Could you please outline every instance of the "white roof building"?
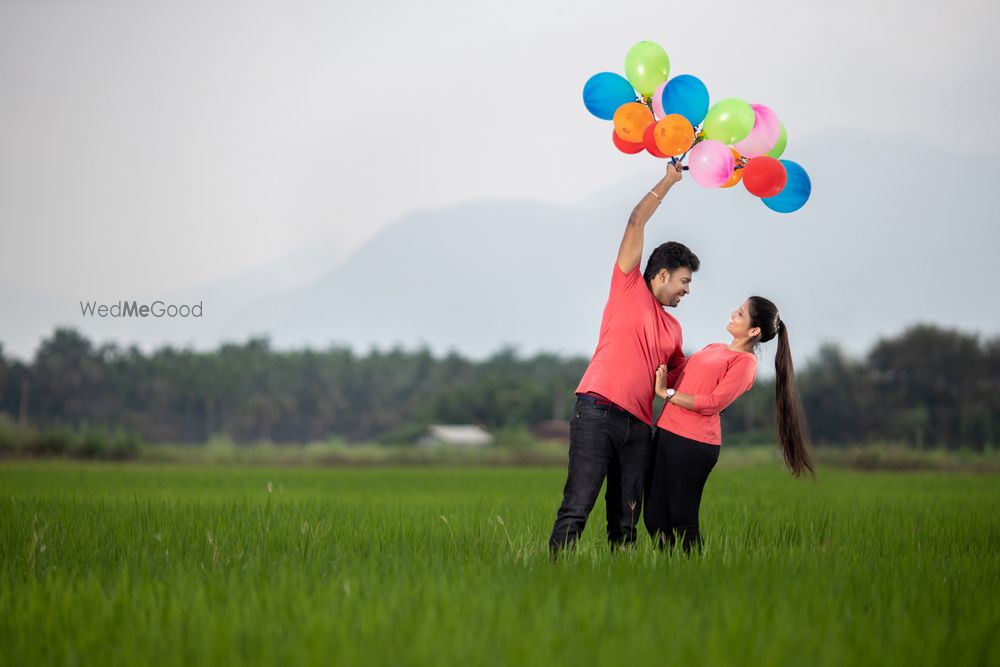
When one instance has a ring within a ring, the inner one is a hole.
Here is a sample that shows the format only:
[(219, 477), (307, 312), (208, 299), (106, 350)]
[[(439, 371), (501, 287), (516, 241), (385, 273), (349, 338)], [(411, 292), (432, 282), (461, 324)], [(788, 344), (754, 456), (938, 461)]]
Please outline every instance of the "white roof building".
[(493, 440), (492, 435), (482, 427), (474, 425), (431, 425), (425, 434), (416, 441), (418, 445), (427, 447), (444, 446), (469, 447), (484, 447), (490, 445)]

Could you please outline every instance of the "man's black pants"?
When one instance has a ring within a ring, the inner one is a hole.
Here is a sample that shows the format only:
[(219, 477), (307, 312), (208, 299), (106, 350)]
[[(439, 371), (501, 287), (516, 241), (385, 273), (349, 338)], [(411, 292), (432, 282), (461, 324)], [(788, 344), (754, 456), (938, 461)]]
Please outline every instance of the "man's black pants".
[(586, 395), (579, 395), (570, 424), (570, 443), (568, 473), (563, 495), (549, 542), (550, 549), (554, 552), (575, 542), (581, 534), (604, 481), (607, 476), (606, 502), (608, 539), (612, 546), (635, 544), (636, 528), (642, 507), (643, 489), (651, 452), (651, 431), (649, 425), (622, 409)]
[(674, 546), (679, 535), (684, 551), (689, 553), (693, 546), (700, 550), (703, 543), (699, 528), (699, 510), (704, 486), (719, 457), (720, 446), (691, 440), (662, 429), (657, 429), (654, 439), (652, 461), (643, 518), (648, 532), (661, 547)]

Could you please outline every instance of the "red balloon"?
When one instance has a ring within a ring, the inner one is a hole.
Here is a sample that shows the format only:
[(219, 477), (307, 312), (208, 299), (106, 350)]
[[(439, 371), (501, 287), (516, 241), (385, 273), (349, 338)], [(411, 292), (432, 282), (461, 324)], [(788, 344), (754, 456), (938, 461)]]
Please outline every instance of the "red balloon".
[(764, 198), (776, 196), (784, 189), (787, 179), (787, 175), (784, 165), (777, 159), (765, 155), (752, 158), (743, 168), (742, 180), (747, 190), (752, 194), (758, 197)]
[(617, 132), (613, 131), (612, 136), (614, 145), (622, 152), (628, 154), (635, 154), (644, 150), (646, 146), (642, 143), (634, 143), (625, 141), (618, 136)]
[(656, 125), (655, 121), (646, 126), (643, 135), (643, 141), (645, 149), (652, 155), (659, 158), (667, 158), (668, 156), (660, 151), (656, 143), (654, 130), (655, 130)]

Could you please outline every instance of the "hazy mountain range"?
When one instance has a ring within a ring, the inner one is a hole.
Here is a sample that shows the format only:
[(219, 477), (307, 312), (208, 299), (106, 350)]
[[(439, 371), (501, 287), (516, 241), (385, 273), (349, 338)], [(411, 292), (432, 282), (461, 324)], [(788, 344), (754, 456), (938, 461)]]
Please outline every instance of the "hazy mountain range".
[[(478, 357), (509, 343), (527, 354), (536, 351), (589, 355), (593, 350), (619, 240), (633, 204), (658, 180), (664, 165), (648, 156), (634, 156), (649, 163), (647, 179), (623, 184), (569, 208), (534, 201), (473, 201), (441, 209), (416, 211), (388, 225), (346, 258), (334, 248), (308, 247), (284, 262), (216, 284), (162, 297), (177, 302), (203, 301), (203, 320), (145, 321), (83, 319), (79, 305), (0, 286), (3, 349), (25, 359), (56, 323), (71, 324), (97, 340), (138, 341), (144, 348), (165, 341), (202, 348), (263, 333), (278, 347), (344, 343), (366, 351), (370, 346), (425, 345), (438, 352), (454, 349)], [(704, 190), (688, 178), (671, 192), (647, 227), (646, 254), (661, 241), (677, 240), (688, 244), (703, 260), (690, 294), (674, 312), (684, 325), (686, 349), (725, 339), (729, 311), (750, 293), (772, 297), (788, 324), (797, 358), (809, 355), (822, 341), (838, 341), (851, 351), (863, 351), (881, 335), (894, 334), (910, 323), (930, 321), (990, 335), (1000, 332), (1000, 320), (993, 291), (1000, 281), (1000, 265), (994, 256), (1000, 237), (995, 221), (991, 157), (930, 152), (915, 139), (840, 131), (791, 142), (785, 156), (802, 164), (812, 177), (813, 195), (806, 207), (788, 216), (771, 212), (739, 186), (725, 191)], [(304, 284), (293, 284), (286, 278), (308, 264), (316, 278)]]

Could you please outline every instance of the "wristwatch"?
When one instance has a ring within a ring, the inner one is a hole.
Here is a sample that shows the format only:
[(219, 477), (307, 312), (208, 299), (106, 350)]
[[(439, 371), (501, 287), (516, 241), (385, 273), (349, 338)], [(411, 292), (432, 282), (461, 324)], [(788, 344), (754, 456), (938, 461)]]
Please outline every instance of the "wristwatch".
[(669, 402), (673, 397), (676, 393), (676, 389), (670, 388), (666, 390), (666, 401)]

